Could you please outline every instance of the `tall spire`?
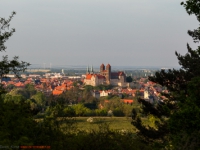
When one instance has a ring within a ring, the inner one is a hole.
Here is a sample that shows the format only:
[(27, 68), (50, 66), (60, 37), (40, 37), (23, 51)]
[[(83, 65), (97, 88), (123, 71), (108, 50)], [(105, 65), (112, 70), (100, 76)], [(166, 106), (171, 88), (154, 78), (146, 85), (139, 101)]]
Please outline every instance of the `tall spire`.
[(85, 73), (89, 74), (90, 73), (89, 70), (89, 66), (87, 66), (87, 72)]
[(93, 68), (93, 66), (91, 66), (91, 73), (94, 73)]

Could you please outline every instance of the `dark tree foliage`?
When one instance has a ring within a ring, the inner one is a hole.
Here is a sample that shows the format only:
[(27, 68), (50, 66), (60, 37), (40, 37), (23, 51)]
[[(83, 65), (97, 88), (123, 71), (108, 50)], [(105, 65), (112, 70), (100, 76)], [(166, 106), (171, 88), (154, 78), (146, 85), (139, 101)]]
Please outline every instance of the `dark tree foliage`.
[(107, 85), (101, 85), (103, 84), (96, 86), (95, 85), (94, 90), (108, 90), (113, 88), (113, 86), (111, 84)]
[(129, 83), (133, 81), (132, 77), (131, 76), (127, 76), (129, 77), (126, 77), (126, 82), (130, 82)]
[[(25, 70), (30, 64), (26, 62), (22, 61), (21, 62), (18, 60), (19, 58), (20, 57), (16, 56), (12, 59), (14, 60), (8, 60), (8, 56), (6, 55), (7, 56), (3, 56), (2, 61), (0, 61), (0, 78), (3, 77), (10, 72), (14, 73), (17, 77), (19, 77), (19, 73), (25, 71)], [(15, 31), (15, 29), (13, 28), (10, 30), (9, 31), (10, 23), (13, 17), (13, 16), (17, 13), (13, 12), (10, 17), (6, 20), (5, 18), (1, 18), (0, 16), (0, 52), (3, 51), (5, 51), (7, 47), (5, 46), (5, 42), (12, 36)]]
[[(9, 145), (14, 144), (19, 145), (23, 143), (24, 144), (31, 144), (33, 140), (30, 140), (30, 137), (32, 137), (32, 133), (35, 133), (31, 130), (33, 125), (35, 125), (35, 121), (33, 121), (31, 117), (32, 113), (30, 109), (30, 105), (28, 103), (24, 103), (24, 101), (20, 101), (18, 105), (12, 101), (5, 102), (3, 98), (3, 94), (6, 92), (2, 86), (0, 88), (0, 145)], [(30, 64), (22, 61), (20, 62), (19, 63), (18, 58), (16, 55), (12, 60), (8, 60), (8, 56), (3, 56), (3, 60), (1, 61), (0, 62), (0, 79), (10, 72), (13, 72), (18, 78), (20, 73), (20, 72), (25, 70)], [(15, 29), (13, 29), (9, 30), (11, 20), (15, 14), (15, 12), (13, 12), (9, 18), (7, 20), (3, 18), (0, 18), (0, 52), (6, 50), (5, 42), (12, 36), (15, 31)]]
[(179, 103), (179, 110), (171, 116), (168, 123), (169, 123), (169, 129), (171, 134), (170, 137), (174, 149), (199, 149), (200, 145), (200, 102), (199, 100), (200, 94), (199, 90), (200, 86), (200, 78), (199, 76), (194, 78), (189, 82), (187, 87), (188, 91), (188, 95), (184, 100), (184, 104), (183, 102)]
[[(155, 73), (155, 76), (149, 78), (149, 80), (161, 85), (167, 88), (170, 92), (167, 94), (163, 94), (168, 100), (161, 102), (157, 104), (151, 104), (142, 99), (138, 100), (141, 104), (142, 102), (143, 112), (145, 115), (151, 114), (160, 120), (155, 122), (156, 128), (153, 128), (149, 126), (145, 126), (142, 122), (142, 119), (138, 115), (134, 109), (133, 112), (133, 119), (132, 123), (138, 130), (138, 134), (145, 142), (150, 143), (160, 143), (163, 147), (167, 143), (172, 143), (175, 145), (181, 145), (180, 142), (185, 143), (183, 149), (190, 149), (193, 143), (193, 147), (197, 147), (200, 145), (195, 145), (195, 142), (191, 143), (189, 141), (195, 140), (199, 142), (198, 138), (194, 139), (189, 135), (188, 131), (190, 131), (191, 135), (195, 135), (192, 133), (199, 133), (200, 130), (198, 124), (196, 127), (194, 124), (199, 122), (192, 119), (200, 120), (199, 117), (195, 116), (199, 114), (200, 106), (198, 101), (191, 101), (195, 98), (191, 95), (195, 95), (193, 91), (191, 93), (191, 87), (190, 82), (196, 77), (200, 77), (200, 45), (196, 50), (192, 50), (188, 43), (187, 46), (188, 51), (184, 56), (175, 51), (175, 53), (181, 67), (179, 70), (171, 69), (167, 70), (162, 70)], [(186, 2), (182, 2), (181, 5), (183, 5), (189, 15), (193, 14), (196, 15), (198, 21), (200, 22), (200, 0), (187, 0)], [(188, 30), (188, 33), (193, 39), (196, 43), (200, 41), (200, 27), (193, 31)], [(195, 85), (193, 81), (193, 89), (199, 89), (199, 84)], [(180, 141), (181, 137), (185, 137), (185, 140)], [(182, 134), (175, 136), (178, 132)], [(199, 134), (195, 136), (196, 137), (200, 137)], [(178, 147), (174, 146), (173, 148), (175, 149)], [(189, 110), (185, 108), (191, 108)], [(184, 121), (185, 118), (188, 121)], [(187, 129), (189, 128), (193, 131)], [(198, 94), (199, 90), (196, 94)]]
[(10, 23), (13, 17), (16, 13), (14, 11), (9, 18), (10, 19), (5, 20), (7, 19), (3, 18), (0, 17), (0, 51), (5, 51), (6, 48), (4, 44), (12, 35), (15, 31), (15, 29), (12, 29), (9, 31), (6, 30), (9, 29), (10, 25)]
[[(188, 14), (190, 15), (194, 14), (197, 18), (197, 19), (200, 23), (200, 9), (199, 11), (200, 5), (200, 1), (198, 0), (188, 0), (184, 3), (185, 2), (181, 2), (181, 6), (182, 4), (185, 8)], [(189, 29), (188, 33), (193, 39), (195, 43), (199, 42), (200, 40), (200, 27), (192, 31), (190, 30)]]
[(37, 142), (39, 137), (38, 132), (37, 132), (40, 128), (39, 124), (35, 121), (34, 121), (32, 117), (34, 112), (30, 108), (30, 104), (25, 102), (21, 102), (17, 104), (11, 101), (3, 102), (2, 98), (0, 98), (0, 145), (8, 145), (6, 146), (15, 145), (31, 145)]

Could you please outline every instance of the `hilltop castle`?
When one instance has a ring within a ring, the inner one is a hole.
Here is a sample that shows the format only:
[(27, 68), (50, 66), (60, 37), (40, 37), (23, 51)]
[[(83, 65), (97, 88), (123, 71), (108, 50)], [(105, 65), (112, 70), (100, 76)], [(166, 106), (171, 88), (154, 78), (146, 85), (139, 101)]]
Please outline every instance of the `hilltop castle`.
[(111, 65), (109, 64), (106, 65), (106, 68), (104, 64), (103, 63), (100, 67), (100, 72), (98, 73), (94, 73), (93, 68), (92, 66), (90, 72), (88, 67), (87, 69), (86, 76), (86, 77), (84, 81), (85, 84), (88, 85), (97, 86), (101, 84), (110, 84), (115, 86), (119, 86), (124, 87), (122, 86), (127, 86), (126, 80), (126, 76), (123, 71), (115, 72), (111, 72)]

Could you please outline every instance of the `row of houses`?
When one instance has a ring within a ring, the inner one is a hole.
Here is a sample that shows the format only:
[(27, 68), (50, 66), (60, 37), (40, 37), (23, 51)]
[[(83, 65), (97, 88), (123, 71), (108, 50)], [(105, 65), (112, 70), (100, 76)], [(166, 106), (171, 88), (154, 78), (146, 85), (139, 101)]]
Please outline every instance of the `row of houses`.
[(122, 97), (122, 94), (126, 94), (128, 96), (134, 97), (138, 94), (139, 96), (143, 96), (144, 92), (144, 89), (133, 89), (129, 88), (121, 89), (120, 88), (116, 90), (112, 89), (113, 90), (105, 90), (95, 91), (97, 90), (92, 91), (92, 95), (97, 98), (99, 98), (104, 96), (115, 95), (119, 95), (117, 96)]
[(39, 77), (33, 78), (29, 77), (29, 78), (21, 80), (20, 78), (20, 80), (16, 78), (12, 78), (12, 80), (8, 78), (5, 80), (3, 79), (1, 83), (5, 87), (9, 87), (7, 86), (12, 85), (18, 88), (26, 88), (24, 87), (28, 84), (33, 84), (35, 89), (44, 93), (48, 95), (52, 94), (55, 95), (59, 95), (66, 91), (67, 90), (71, 90), (69, 89), (73, 88), (73, 80), (67, 79), (48, 78), (37, 78)]
[[(22, 79), (14, 78), (4, 78), (1, 83), (6, 87), (10, 85), (12, 85), (19, 88), (23, 88), (28, 84), (33, 84), (36, 90), (41, 91), (47, 95), (51, 95), (51, 94), (55, 95), (59, 95), (66, 91), (74, 87), (73, 86), (74, 81), (78, 81), (77, 80), (64, 78), (44, 78), (36, 76), (37, 77), (30, 77)], [(95, 91), (97, 90), (92, 91), (92, 95), (97, 98), (110, 95), (117, 95), (122, 98), (122, 94), (126, 94), (128, 96), (134, 97), (137, 96), (135, 95), (142, 96), (146, 99), (151, 99), (152, 97), (152, 95), (154, 95), (158, 97), (160, 96), (163, 100), (165, 98), (160, 95), (160, 92), (162, 92), (162, 89), (160, 89), (157, 87), (155, 87), (155, 83), (151, 82), (147, 82), (145, 83), (146, 78), (142, 78), (138, 81), (139, 85), (139, 88), (137, 89), (133, 89), (129, 87), (128, 88), (124, 88), (118, 87), (114, 89), (109, 90)], [(148, 89), (147, 91), (147, 87), (149, 87)], [(84, 80), (81, 81), (84, 82)], [(167, 92), (167, 91), (168, 90), (164, 91)]]

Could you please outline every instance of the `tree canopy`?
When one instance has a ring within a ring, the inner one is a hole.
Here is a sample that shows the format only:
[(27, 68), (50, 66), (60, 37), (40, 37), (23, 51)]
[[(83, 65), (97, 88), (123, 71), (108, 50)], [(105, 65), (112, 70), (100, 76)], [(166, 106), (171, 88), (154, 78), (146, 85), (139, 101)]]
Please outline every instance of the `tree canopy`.
[[(26, 62), (22, 61), (21, 62), (18, 60), (19, 58), (18, 56), (14, 56), (13, 60), (8, 60), (8, 56), (6, 55), (7, 56), (3, 56), (2, 61), (0, 61), (0, 77), (2, 77), (9, 73), (10, 72), (14, 73), (18, 78), (21, 71), (25, 71), (25, 70), (30, 64)], [(10, 23), (16, 13), (14, 11), (8, 19), (2, 18), (0, 16), (0, 52), (3, 51), (5, 51), (7, 47), (5, 46), (5, 42), (12, 36), (15, 31), (15, 29), (13, 28), (10, 30), (9, 31)]]
[(126, 77), (126, 82), (130, 82), (129, 83), (133, 81), (132, 77), (131, 76), (127, 76), (129, 77)]
[[(155, 129), (149, 126), (145, 126), (142, 121), (141, 117), (138, 116), (135, 110), (133, 110), (133, 119), (132, 123), (138, 130), (138, 134), (145, 142), (150, 143), (159, 143), (161, 147), (165, 147), (167, 145), (172, 145), (171, 149), (195, 149), (199, 147), (200, 129), (198, 125), (200, 120), (199, 116), (200, 108), (200, 102), (196, 99), (199, 99), (199, 93), (197, 92), (199, 88), (200, 66), (200, 46), (194, 51), (187, 43), (188, 52), (184, 55), (182, 55), (177, 52), (175, 52), (181, 68), (177, 70), (176, 69), (162, 70), (155, 73), (155, 76), (149, 77), (149, 80), (166, 87), (169, 92), (167, 93), (161, 93), (168, 99), (164, 101), (160, 101), (156, 104), (152, 104), (142, 99), (139, 100), (143, 107), (143, 113), (147, 115), (147, 116), (152, 115), (158, 121), (155, 121)], [(200, 23), (200, 5), (199, 1), (195, 0), (187, 0), (186, 2), (182, 2), (181, 5), (183, 5), (189, 15), (194, 14)], [(192, 31), (189, 29), (188, 34), (193, 38), (194, 42), (200, 42), (200, 27)]]

